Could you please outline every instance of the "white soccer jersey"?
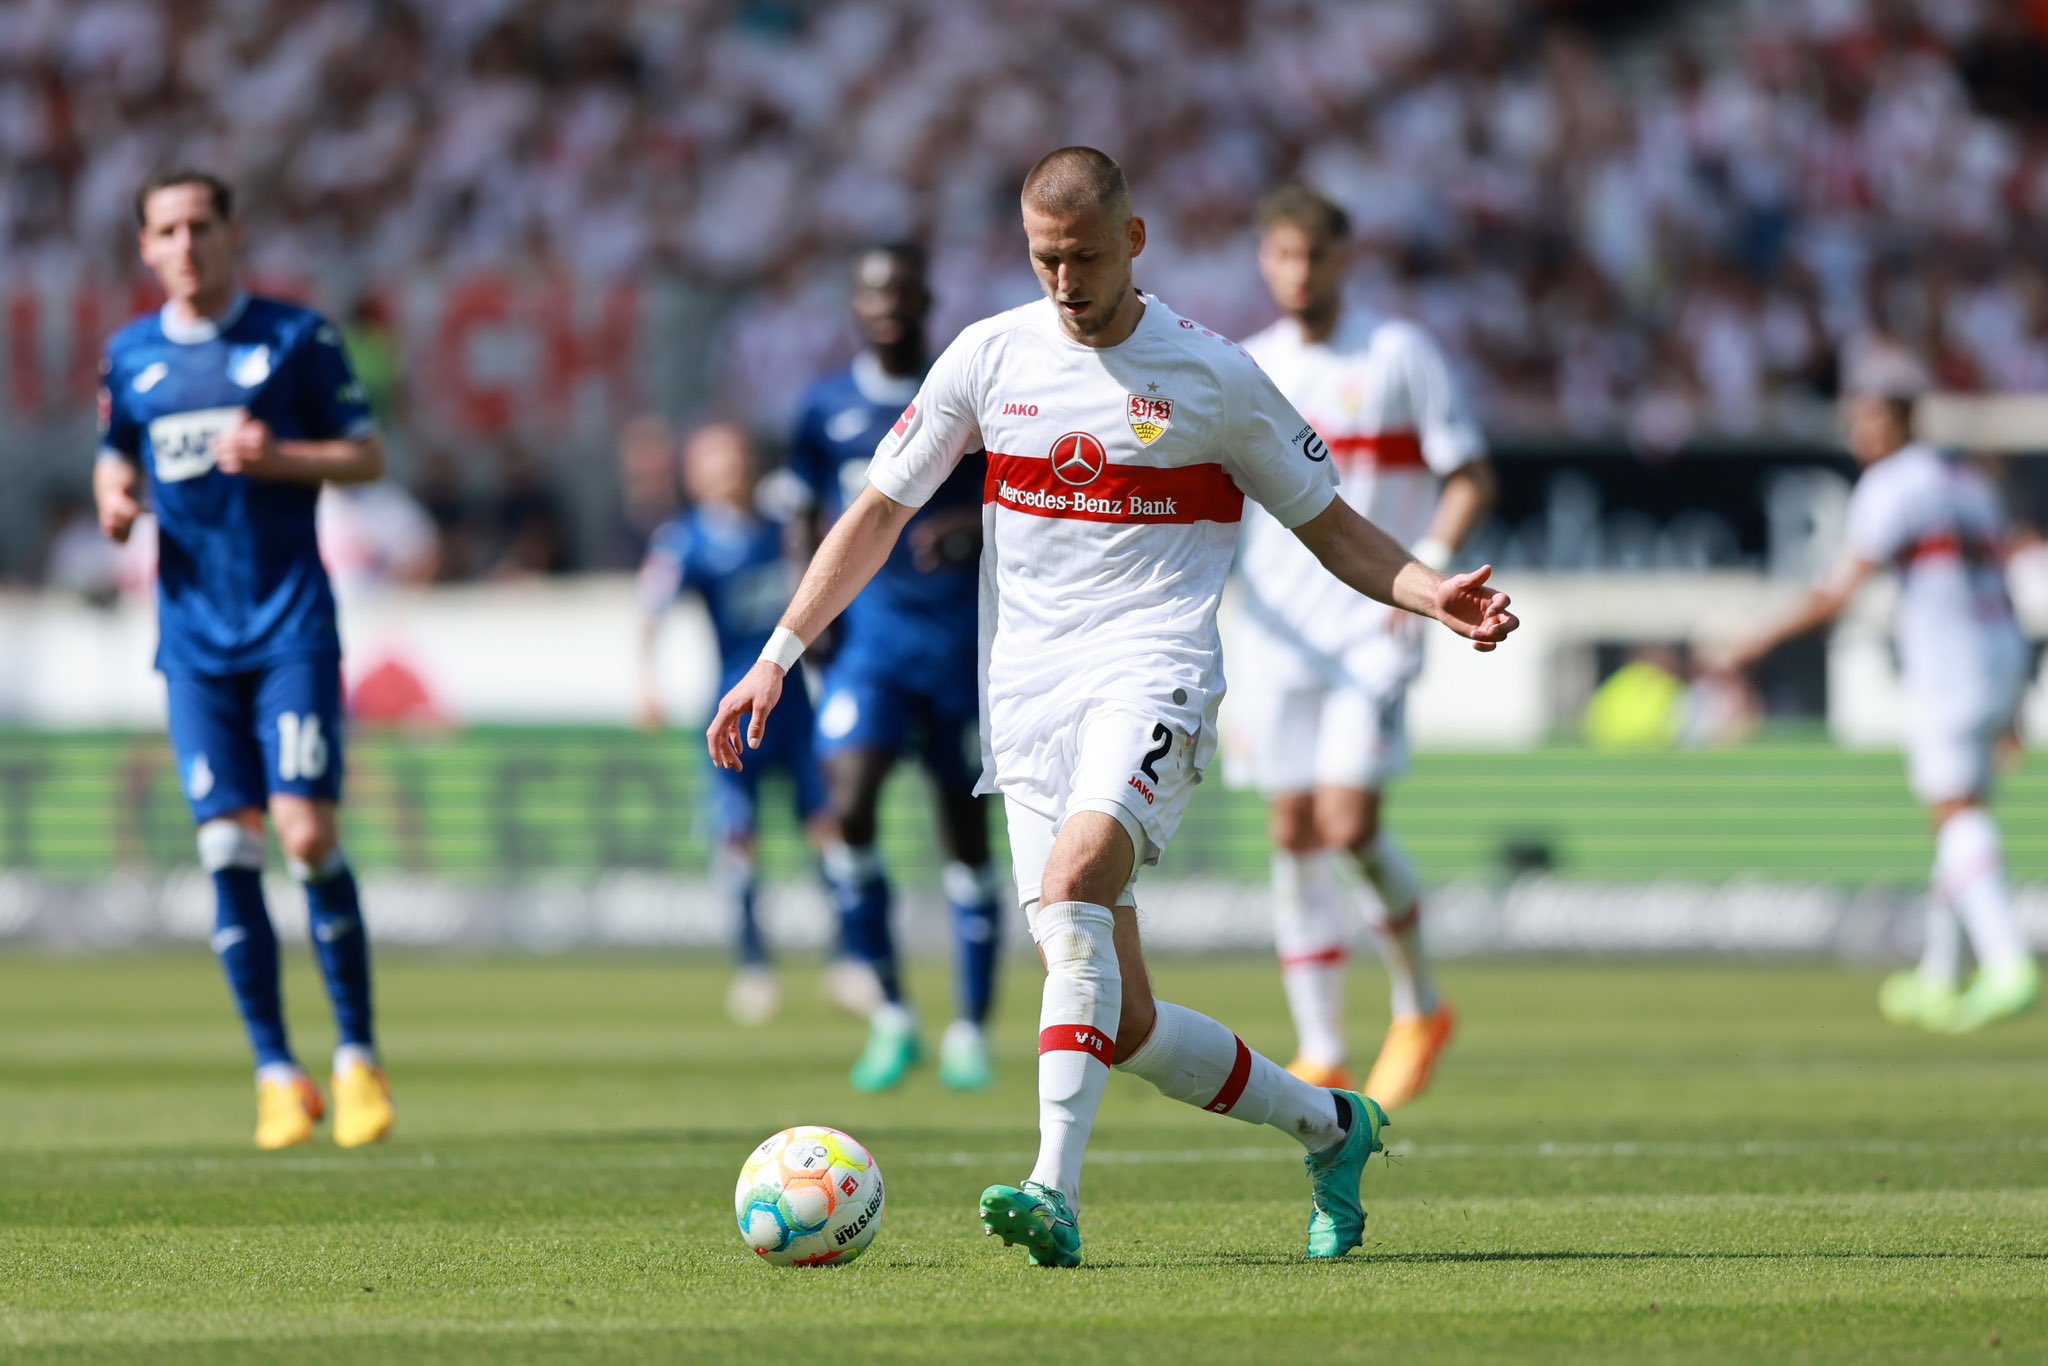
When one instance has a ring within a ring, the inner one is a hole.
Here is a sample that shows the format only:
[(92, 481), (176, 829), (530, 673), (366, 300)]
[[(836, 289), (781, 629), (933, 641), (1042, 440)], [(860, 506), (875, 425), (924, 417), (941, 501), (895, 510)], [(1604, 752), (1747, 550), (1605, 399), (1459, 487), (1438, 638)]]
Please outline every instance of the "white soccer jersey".
[[(1483, 438), (1461, 403), (1445, 359), (1423, 331), (1409, 323), (1350, 312), (1327, 341), (1310, 341), (1296, 320), (1282, 319), (1245, 342), (1245, 348), (1316, 429), (1332, 453), (1340, 481), (1340, 496), (1392, 537), (1409, 547), (1426, 534), (1436, 506), (1441, 478), (1485, 455)], [(1255, 647), (1260, 685), (1279, 687), (1359, 685), (1379, 691), (1398, 684), (1420, 666), (1419, 639), (1390, 640), (1385, 632), (1398, 610), (1359, 596), (1333, 578), (1298, 541), (1270, 518), (1255, 511), (1247, 513), (1240, 564), (1249, 641)]]
[(1090, 348), (1067, 338), (1048, 299), (968, 327), (941, 356), (870, 465), (872, 486), (898, 503), (922, 506), (966, 454), (986, 450), (981, 614), (984, 772), (981, 788), (1039, 804), (1064, 781), (1058, 736), (1078, 700), (1112, 700), (1140, 706), (1194, 741), (1197, 770), (1214, 749), (1213, 719), (1225, 688), (1216, 613), (1249, 495), (1285, 527), (1297, 526), (1324, 510), (1335, 496), (1327, 453), (1315, 433), (1240, 347), (1149, 297), (1134, 335), (1113, 348)]
[(2016, 701), (2026, 649), (2007, 594), (2003, 570), (2006, 523), (1997, 493), (1987, 478), (1952, 455), (1915, 443), (1864, 471), (1851, 498), (1847, 528), (1851, 553), (1870, 564), (1895, 568), (1900, 576), (1896, 634), (1912, 726), (1961, 730), (1979, 722), (2004, 723)]

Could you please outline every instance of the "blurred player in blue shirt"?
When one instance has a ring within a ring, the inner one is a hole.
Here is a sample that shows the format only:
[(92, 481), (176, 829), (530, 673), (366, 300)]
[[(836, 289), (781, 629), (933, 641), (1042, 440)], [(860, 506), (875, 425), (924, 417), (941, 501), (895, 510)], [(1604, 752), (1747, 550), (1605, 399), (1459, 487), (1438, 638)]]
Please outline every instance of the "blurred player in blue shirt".
[[(721, 695), (752, 667), (789, 600), (795, 581), (788, 556), (786, 523), (766, 514), (757, 500), (757, 473), (746, 435), (735, 427), (717, 423), (694, 432), (684, 447), (681, 473), (690, 508), (659, 526), (649, 539), (640, 578), (645, 623), (642, 638), (642, 718), (652, 728), (663, 723), (654, 646), (663, 612), (681, 595), (694, 592), (702, 599), (716, 637)], [(767, 945), (758, 923), (755, 852), (760, 781), (766, 772), (779, 770), (793, 782), (797, 816), (827, 869), (828, 888), (841, 912), (851, 890), (830, 875), (847, 860), (813, 748), (810, 694), (796, 686), (784, 701), (797, 709), (797, 721), (768, 743), (744, 772), (710, 769), (718, 877), (734, 899), (737, 911), (736, 976), (727, 1000), (730, 1013), (741, 1023), (761, 1023), (773, 1015), (781, 1000)]]
[(278, 950), (261, 883), (266, 808), (292, 874), (306, 889), (312, 938), (340, 1033), (332, 1077), (335, 1141), (349, 1148), (383, 1139), (395, 1117), (374, 1044), (369, 957), (356, 882), (339, 844), (336, 815), (344, 767), (340, 654), (334, 600), (315, 540), (315, 508), (321, 484), (372, 482), (384, 472), (384, 449), (334, 327), (309, 310), (241, 292), (233, 262), (239, 243), (229, 186), (205, 173), (180, 169), (152, 178), (136, 196), (140, 255), (166, 291), (167, 304), (114, 334), (105, 355), (94, 488), (102, 530), (123, 542), (147, 502), (159, 527), (159, 646), (155, 663), (166, 679), (170, 739), (198, 830), (198, 851), (218, 893), (214, 944), (239, 1005), (257, 1060), (259, 1148), (279, 1148), (310, 1141), (325, 1102), (290, 1050), (282, 1012)]
[[(834, 808), (851, 857), (843, 876), (855, 889), (842, 931), (845, 947), (874, 967), (884, 999), (872, 1016), (869, 1042), (851, 1076), (857, 1089), (876, 1092), (896, 1085), (921, 1056), (916, 1017), (904, 997), (890, 923), (891, 892), (876, 846), (877, 810), (883, 784), (899, 755), (914, 753), (931, 779), (948, 860), (943, 878), (957, 941), (957, 1013), (940, 1047), (940, 1080), (956, 1089), (979, 1089), (992, 1080), (984, 1028), (991, 1007), (999, 927), (985, 803), (972, 794), (979, 771), (978, 603), (983, 471), (979, 460), (968, 460), (913, 519), (889, 559), (841, 619), (836, 652), (828, 666), (816, 725)], [(929, 365), (925, 329), (930, 303), (924, 254), (914, 245), (896, 244), (865, 251), (856, 264), (852, 306), (866, 343), (849, 368), (815, 385), (802, 406), (789, 465), (810, 495), (811, 548), (864, 486), (873, 451), (913, 398)]]

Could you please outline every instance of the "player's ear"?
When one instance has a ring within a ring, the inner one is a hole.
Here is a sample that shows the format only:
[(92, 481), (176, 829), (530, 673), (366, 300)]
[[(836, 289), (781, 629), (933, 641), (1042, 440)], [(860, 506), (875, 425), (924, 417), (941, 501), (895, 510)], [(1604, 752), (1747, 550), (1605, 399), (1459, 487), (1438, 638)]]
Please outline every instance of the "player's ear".
[(1127, 226), (1128, 239), (1130, 246), (1130, 257), (1135, 258), (1141, 254), (1146, 244), (1147, 237), (1144, 218), (1134, 215), (1129, 220)]

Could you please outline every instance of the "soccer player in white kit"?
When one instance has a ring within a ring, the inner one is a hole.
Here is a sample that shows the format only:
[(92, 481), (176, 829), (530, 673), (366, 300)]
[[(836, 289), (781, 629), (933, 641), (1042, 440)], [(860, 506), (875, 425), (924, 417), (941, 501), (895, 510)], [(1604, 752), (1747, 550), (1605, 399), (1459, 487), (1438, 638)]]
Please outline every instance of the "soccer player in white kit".
[[(1922, 957), (1917, 969), (1888, 977), (1880, 992), (1880, 1009), (1893, 1022), (1960, 1034), (2026, 1010), (2038, 999), (2040, 976), (2011, 903), (1998, 825), (1988, 809), (1997, 744), (2013, 734), (2027, 672), (2027, 647), (2013, 613), (2004, 578), (2005, 514), (1992, 482), (1953, 455), (1911, 440), (1915, 395), (1923, 385), (1916, 366), (1896, 357), (1857, 379), (1846, 409), (1849, 445), (1863, 469), (1849, 506), (1847, 552), (1837, 572), (1789, 619), (1738, 648), (1735, 666), (1750, 667), (1782, 643), (1835, 620), (1864, 583), (1881, 568), (1892, 568), (1900, 578), (1895, 630), (1905, 696), (1905, 742), (1910, 786), (1931, 814), (1937, 837)], [(1966, 936), (1979, 968), (1968, 989), (1960, 989), (1960, 947)]]
[(1216, 613), (1246, 495), (1261, 503), (1353, 588), (1436, 619), (1490, 651), (1518, 624), (1484, 570), (1445, 580), (1336, 498), (1323, 443), (1239, 347), (1133, 288), (1131, 262), (1146, 242), (1120, 167), (1096, 149), (1067, 147), (1046, 155), (1025, 179), (1021, 204), (1032, 263), (1049, 298), (970, 326), (941, 356), (873, 460), (868, 485), (825, 538), (762, 660), (721, 702), (706, 737), (715, 763), (734, 768), (761, 738), (791, 664), (882, 564), (906, 520), (966, 456), (986, 452), (981, 609), (983, 790), (1005, 795), (1019, 893), (1047, 969), (1039, 1040), (1040, 1152), (1022, 1187), (990, 1186), (979, 1204), (985, 1226), (1044, 1266), (1080, 1264), (1078, 1217), (1082, 1157), (1112, 1065), (1141, 1076), (1178, 1101), (1286, 1131), (1303, 1145), (1314, 1192), (1308, 1255), (1339, 1257), (1362, 1240), (1361, 1178), (1386, 1116), (1372, 1100), (1307, 1084), (1251, 1050), (1216, 1020), (1153, 998), (1139, 940), (1132, 881), (1140, 864), (1157, 863), (1212, 752), (1223, 684)]
[[(1407, 687), (1423, 666), (1418, 619), (1357, 595), (1329, 575), (1301, 541), (1260, 508), (1247, 508), (1239, 561), (1244, 653), (1252, 665), (1239, 680), (1240, 731), (1230, 741), (1230, 776), (1261, 791), (1270, 803), (1276, 944), (1299, 1045), (1289, 1071), (1317, 1085), (1350, 1089), (1343, 1021), (1349, 915), (1332, 864), (1337, 856), (1354, 860), (1367, 886), (1367, 919), (1391, 980), (1392, 1024), (1363, 1090), (1390, 1110), (1421, 1094), (1454, 1030), (1454, 1010), (1438, 994), (1420, 947), (1420, 885), (1408, 856), (1381, 823), (1384, 788), (1407, 767), (1404, 707)], [(1497, 484), (1479, 430), (1466, 413), (1441, 352), (1419, 327), (1342, 306), (1349, 222), (1341, 207), (1305, 184), (1277, 189), (1261, 207), (1260, 271), (1283, 317), (1243, 345), (1314, 427), (1332, 453), (1341, 498), (1432, 566), (1445, 566), (1493, 504)]]

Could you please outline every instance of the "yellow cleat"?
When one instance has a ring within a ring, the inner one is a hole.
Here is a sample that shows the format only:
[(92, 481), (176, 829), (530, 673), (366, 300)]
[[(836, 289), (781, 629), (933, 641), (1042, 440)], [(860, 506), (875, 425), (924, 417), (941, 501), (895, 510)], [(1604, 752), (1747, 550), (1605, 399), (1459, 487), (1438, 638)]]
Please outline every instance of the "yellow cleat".
[(258, 1121), (255, 1138), (256, 1146), (263, 1150), (277, 1150), (304, 1144), (312, 1140), (315, 1124), (324, 1116), (325, 1108), (320, 1092), (310, 1079), (302, 1074), (294, 1079), (258, 1080)]
[(1442, 1002), (1433, 1014), (1396, 1017), (1365, 1085), (1364, 1092), (1389, 1110), (1420, 1097), (1429, 1083), (1435, 1067), (1454, 1033), (1455, 1017), (1449, 1002)]
[(355, 1148), (381, 1141), (389, 1134), (395, 1121), (395, 1112), (386, 1075), (381, 1068), (356, 1064), (334, 1073), (331, 1080), (335, 1104), (334, 1139), (339, 1147)]
[(1341, 1064), (1325, 1064), (1298, 1055), (1286, 1068), (1290, 1074), (1318, 1088), (1353, 1091), (1358, 1089), (1348, 1069)]

